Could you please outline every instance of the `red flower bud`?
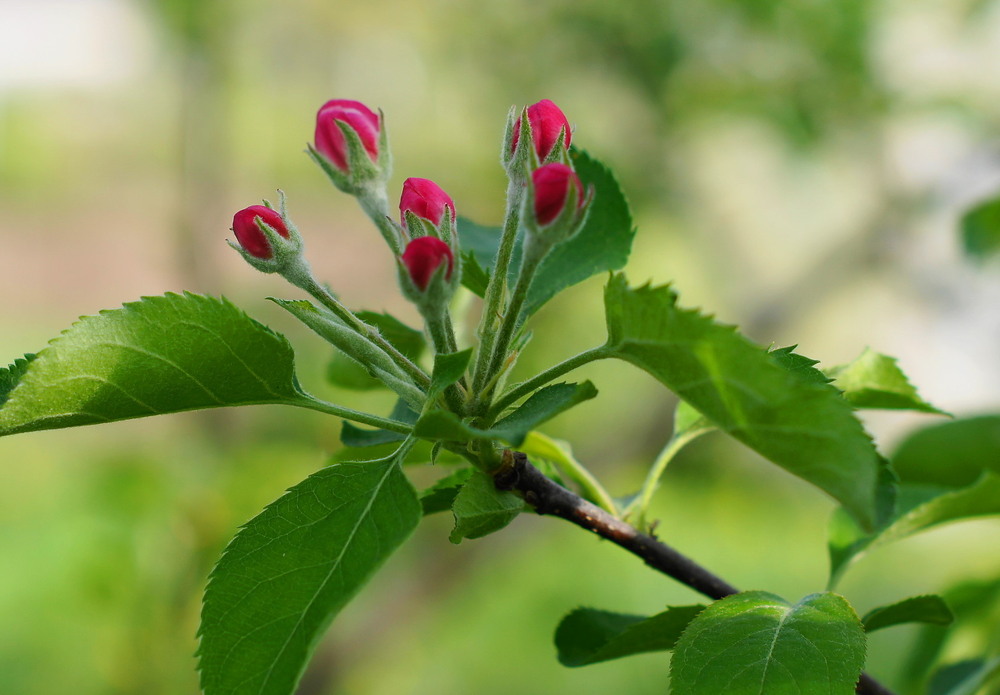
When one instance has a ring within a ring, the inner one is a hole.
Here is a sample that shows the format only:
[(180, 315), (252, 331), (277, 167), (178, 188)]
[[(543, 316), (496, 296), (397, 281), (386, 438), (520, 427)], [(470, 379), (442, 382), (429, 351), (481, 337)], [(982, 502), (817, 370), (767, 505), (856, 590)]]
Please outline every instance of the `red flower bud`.
[(446, 207), (450, 209), (452, 220), (456, 215), (455, 206), (451, 197), (432, 180), (420, 178), (409, 178), (403, 184), (402, 193), (399, 205), (402, 226), (406, 228), (405, 212), (412, 211), (417, 217), (430, 221), (435, 227), (440, 224)]
[(335, 99), (327, 102), (320, 108), (317, 114), (315, 132), (315, 149), (322, 154), (343, 172), (347, 173), (349, 169), (347, 145), (337, 121), (343, 122), (356, 132), (372, 161), (376, 161), (378, 157), (380, 126), (379, 116), (361, 102), (343, 99)]
[(275, 229), (277, 233), (284, 237), (289, 239), (289, 232), (279, 213), (272, 209), (262, 205), (254, 205), (238, 211), (234, 216), (232, 228), (238, 241), (245, 251), (256, 258), (269, 259), (273, 256), (273, 251), (265, 235), (257, 225), (256, 220), (259, 216), (265, 224)]
[(576, 204), (577, 208), (582, 207), (584, 201), (582, 183), (571, 167), (561, 163), (554, 162), (544, 165), (532, 173), (532, 178), (534, 190), (534, 207), (535, 217), (539, 225), (547, 225), (557, 218), (562, 212), (567, 202), (571, 181), (575, 186), (577, 200)]
[(450, 280), (454, 266), (454, 257), (448, 244), (434, 237), (424, 236), (411, 240), (402, 254), (402, 261), (406, 267), (413, 282), (422, 291), (426, 290), (432, 276), (446, 259), (448, 264), (446, 274), (446, 279)]
[[(565, 115), (559, 107), (550, 100), (544, 99), (528, 107), (527, 112), (535, 149), (540, 160), (545, 160), (557, 143), (561, 130), (565, 128), (565, 148), (569, 147), (571, 139), (570, 125)], [(511, 149), (512, 153), (518, 144), (522, 119), (518, 118), (514, 126)]]

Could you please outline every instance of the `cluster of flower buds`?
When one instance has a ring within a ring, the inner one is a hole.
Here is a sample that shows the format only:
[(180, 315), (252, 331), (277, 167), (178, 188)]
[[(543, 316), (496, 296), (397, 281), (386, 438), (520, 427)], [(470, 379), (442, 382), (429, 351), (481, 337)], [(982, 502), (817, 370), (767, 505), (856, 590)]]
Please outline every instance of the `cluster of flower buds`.
[(569, 152), (572, 136), (570, 124), (562, 110), (552, 101), (545, 99), (526, 107), (518, 118), (509, 116), (503, 151), (503, 163), (512, 182), (524, 185), (527, 189), (521, 212), (521, 224), (525, 232), (525, 253), (539, 257), (548, 252), (555, 244), (568, 238), (581, 229), (584, 224), (593, 190), (586, 192), (573, 167)]
[(404, 182), (399, 205), (401, 227), (409, 240), (400, 258), (400, 280), (404, 293), (423, 310), (434, 310), (445, 305), (459, 284), (461, 274), (455, 271), (456, 258), (460, 258), (454, 201), (441, 187), (429, 179), (409, 178)]

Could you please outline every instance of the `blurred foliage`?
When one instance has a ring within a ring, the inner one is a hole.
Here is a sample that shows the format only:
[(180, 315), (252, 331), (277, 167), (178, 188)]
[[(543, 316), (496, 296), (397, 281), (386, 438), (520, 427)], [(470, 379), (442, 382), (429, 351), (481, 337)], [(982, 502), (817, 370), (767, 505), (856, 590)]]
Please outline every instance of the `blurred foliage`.
[[(957, 216), (997, 166), (976, 164), (1000, 121), (998, 87), (983, 66), (996, 65), (996, 0), (942, 2), (775, 0), (482, 1), (459, 8), (444, 0), (331, 3), (314, 0), (122, 0), (93, 6), (122, 8), (127, 20), (105, 21), (104, 46), (134, 43), (131, 72), (115, 81), (0, 90), (0, 241), (6, 269), (0, 287), (9, 298), (0, 345), (9, 360), (35, 349), (79, 315), (169, 289), (224, 294), (279, 331), (290, 324), (262, 296), (290, 292), (246, 268), (222, 243), (230, 212), (282, 186), (319, 266), (345, 300), (372, 310), (401, 310), (392, 267), (350, 201), (334, 193), (302, 155), (316, 106), (332, 96), (358, 98), (384, 108), (394, 144), (398, 182), (410, 174), (437, 179), (472, 219), (496, 224), (502, 212), (503, 177), (496, 155), (506, 108), (548, 97), (561, 104), (576, 127), (576, 141), (614, 169), (630, 197), (640, 232), (629, 271), (635, 281), (675, 279), (688, 305), (704, 304), (764, 343), (792, 344), (832, 365), (871, 347), (912, 349), (901, 361), (929, 401), (958, 413), (964, 393), (980, 386), (996, 410), (996, 368), (969, 375), (942, 370), (967, 362), (974, 340), (996, 340), (982, 317), (996, 315), (987, 290), (934, 252), (932, 264), (913, 261), (937, 219), (954, 235)], [(0, 492), (0, 692), (22, 695), (196, 693), (193, 653), (201, 592), (209, 570), (238, 526), (336, 450), (336, 422), (261, 407), (206, 422), (202, 414), (0, 440), (6, 481)], [(307, 677), (302, 693), (662, 693), (669, 662), (656, 654), (569, 671), (558, 666), (550, 639), (560, 617), (579, 604), (648, 615), (698, 598), (612, 548), (550, 519), (520, 518), (503, 534), (455, 547), (448, 543), (449, 519), (439, 514), (339, 620)], [(719, 437), (708, 437), (672, 463), (656, 508), (660, 535), (738, 585), (796, 597), (822, 588), (826, 572), (824, 533), (832, 503)], [(600, 364), (581, 372), (601, 389), (603, 402), (551, 427), (620, 494), (632, 493), (670, 429), (672, 397), (626, 365)], [(878, 550), (852, 570), (842, 590), (860, 610), (966, 581), (996, 586), (995, 525), (977, 521)], [(604, 339), (599, 279), (575, 288), (540, 311), (521, 370), (538, 370)], [(891, 685), (913, 685), (902, 657), (909, 643), (962, 660), (969, 639), (995, 640), (974, 611), (955, 606), (963, 639), (942, 647), (925, 636), (938, 628), (894, 628), (873, 636), (871, 671)], [(310, 337), (291, 330), (305, 386), (320, 389), (327, 357)], [(376, 393), (351, 404), (387, 412), (392, 403)], [(598, 425), (611, 407), (621, 416), (614, 432)], [(915, 350), (950, 335), (956, 342), (922, 354)], [(953, 329), (959, 320), (978, 327), (975, 337)], [(915, 306), (926, 316), (913, 339)]]

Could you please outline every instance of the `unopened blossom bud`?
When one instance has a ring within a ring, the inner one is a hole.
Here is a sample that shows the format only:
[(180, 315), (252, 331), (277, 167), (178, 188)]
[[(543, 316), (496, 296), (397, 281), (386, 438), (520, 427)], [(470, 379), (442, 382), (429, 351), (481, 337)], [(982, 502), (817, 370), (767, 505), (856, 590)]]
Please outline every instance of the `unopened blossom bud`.
[[(547, 159), (559, 142), (561, 134), (565, 134), (561, 145), (568, 150), (571, 140), (571, 131), (569, 122), (562, 110), (550, 100), (544, 99), (526, 108), (534, 148), (539, 160), (543, 162)], [(511, 150), (512, 154), (518, 145), (522, 125), (519, 117), (514, 125), (512, 135)]]
[(289, 231), (279, 212), (263, 205), (253, 205), (239, 211), (234, 215), (232, 229), (239, 243), (246, 252), (257, 259), (269, 259), (273, 257), (274, 252), (264, 233), (257, 224), (258, 218), (285, 238), (289, 238)]
[(399, 206), (402, 226), (406, 227), (406, 211), (411, 212), (419, 218), (430, 221), (435, 227), (440, 224), (446, 208), (450, 209), (452, 218), (455, 218), (455, 206), (451, 197), (433, 181), (427, 179), (410, 177), (404, 182)]
[(539, 226), (549, 225), (561, 214), (571, 198), (575, 200), (575, 208), (580, 209), (584, 203), (582, 182), (572, 168), (564, 164), (554, 162), (542, 166), (531, 174), (534, 193), (534, 212), (535, 220)]
[(454, 256), (449, 245), (437, 238), (430, 236), (424, 236), (411, 240), (400, 257), (413, 283), (421, 292), (427, 290), (430, 280), (441, 265), (447, 261), (447, 267), (444, 280), (449, 281), (454, 270)]
[(326, 102), (317, 112), (314, 148), (345, 174), (350, 172), (350, 152), (342, 130), (338, 123), (343, 123), (355, 132), (372, 162), (377, 161), (379, 154), (379, 144), (381, 127), (379, 115), (374, 112), (361, 102), (343, 99), (336, 99)]

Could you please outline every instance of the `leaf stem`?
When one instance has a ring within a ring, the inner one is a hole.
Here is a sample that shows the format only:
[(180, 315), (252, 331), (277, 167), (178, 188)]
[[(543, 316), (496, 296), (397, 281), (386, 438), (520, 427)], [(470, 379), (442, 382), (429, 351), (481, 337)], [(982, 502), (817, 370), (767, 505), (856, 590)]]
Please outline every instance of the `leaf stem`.
[(527, 395), (556, 378), (590, 362), (609, 357), (609, 349), (607, 345), (601, 345), (578, 354), (551, 367), (529, 379), (513, 386), (490, 408), (488, 420), (495, 418), (505, 409)]
[(306, 393), (304, 400), (289, 402), (292, 405), (321, 412), (375, 427), (404, 434), (410, 434), (413, 429), (411, 425), (402, 422), (355, 410), (321, 400)]
[(623, 512), (626, 519), (634, 520), (639, 528), (647, 528), (645, 516), (649, 505), (663, 475), (668, 465), (675, 455), (688, 444), (703, 434), (712, 431), (712, 427), (704, 427), (676, 433), (672, 436), (656, 458), (649, 471), (638, 496)]
[[(569, 449), (541, 432), (533, 431), (529, 435), (522, 447), (528, 452), (544, 447), (544, 451), (535, 451), (540, 458), (546, 458), (556, 465), (566, 477), (573, 481), (580, 489), (584, 498), (592, 502), (611, 514), (617, 516), (619, 512), (613, 499), (604, 487), (590, 471), (574, 457)], [(541, 447), (532, 446), (537, 442)]]
[[(439, 312), (428, 312), (424, 317), (426, 326), (436, 353), (441, 354), (457, 352), (457, 344), (447, 307)], [(465, 398), (463, 394), (464, 388), (457, 384), (452, 384), (444, 389), (445, 400), (450, 410), (460, 416), (464, 415), (465, 409)], [(459, 383), (464, 384), (464, 376)]]

